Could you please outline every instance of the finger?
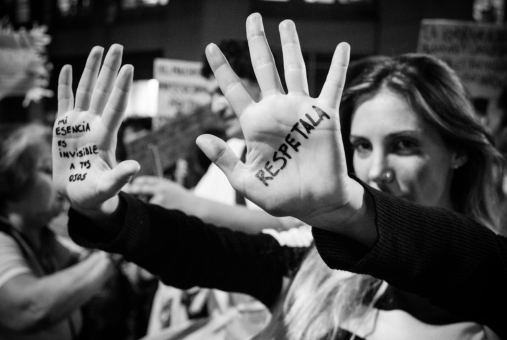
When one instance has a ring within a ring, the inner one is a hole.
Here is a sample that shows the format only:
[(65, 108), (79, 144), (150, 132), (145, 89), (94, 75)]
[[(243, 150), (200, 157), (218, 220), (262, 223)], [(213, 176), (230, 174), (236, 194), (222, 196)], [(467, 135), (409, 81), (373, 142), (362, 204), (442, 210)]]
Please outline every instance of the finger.
[(309, 95), (306, 69), (297, 33), (294, 22), (290, 20), (285, 20), (280, 24), (279, 28), (281, 39), (286, 83), (289, 93), (300, 93)]
[(103, 48), (98, 46), (93, 48), (89, 55), (82, 75), (76, 92), (76, 99), (75, 106), (76, 110), (88, 110), (92, 93), (97, 77), (103, 52)]
[(249, 105), (255, 103), (244, 86), (240, 79), (231, 68), (226, 59), (218, 47), (214, 44), (209, 44), (206, 49), (205, 53), (208, 61), (222, 92), (229, 102), (236, 115), (239, 117)]
[(138, 180), (140, 178), (135, 178), (132, 182), (128, 187), (128, 191), (134, 194), (153, 194), (160, 189), (160, 185), (157, 185), (157, 183), (149, 180), (148, 181)]
[(258, 12), (250, 15), (247, 19), (246, 29), (252, 63), (258, 83), (262, 91), (263, 97), (284, 92), (276, 67), (274, 59), (266, 39), (261, 15)]
[(59, 117), (72, 110), (73, 109), (74, 101), (72, 89), (72, 67), (69, 65), (65, 65), (61, 70), (59, 75), (58, 86), (58, 109), (57, 116)]
[(118, 193), (130, 180), (139, 170), (140, 166), (138, 162), (132, 160), (128, 160), (119, 164), (114, 168), (110, 171), (106, 172), (100, 182), (99, 181), (98, 192), (103, 194), (108, 197), (112, 197)]
[(85, 259), (86, 260), (92, 262), (99, 262), (103, 256), (102, 252), (94, 252)]
[(100, 71), (95, 88), (93, 90), (91, 98), (90, 111), (100, 114), (103, 112), (114, 85), (115, 80), (119, 70), (121, 63), (123, 48), (121, 45), (116, 44), (112, 45), (107, 54), (103, 65)]
[(327, 78), (320, 95), (319, 99), (323, 100), (330, 108), (338, 108), (340, 103), (346, 76), (346, 71), (349, 63), (350, 47), (347, 43), (340, 43), (337, 47), (335, 51)]
[(225, 313), (214, 316), (211, 322), (206, 325), (205, 327), (208, 331), (217, 332), (228, 324), (235, 318), (239, 316), (239, 312), (234, 308), (230, 308), (230, 309), (225, 312)]
[(138, 176), (133, 180), (132, 184), (143, 185), (149, 184), (150, 185), (154, 185), (159, 184), (161, 179), (159, 177), (151, 176)]
[(226, 143), (222, 140), (216, 136), (210, 135), (205, 134), (198, 137), (196, 143), (201, 150), (205, 153), (207, 157), (221, 169), (227, 177), (230, 183), (234, 188), (233, 177), (233, 173), (236, 167), (243, 164), (236, 155)]
[(102, 117), (103, 124), (110, 133), (116, 134), (122, 121), (128, 103), (128, 99), (133, 79), (133, 65), (125, 65), (120, 70), (110, 97), (108, 101)]
[(136, 195), (146, 195), (153, 196), (158, 193), (158, 189), (157, 191), (156, 188), (152, 187), (142, 186), (129, 184), (129, 185), (124, 187), (123, 190), (128, 193)]

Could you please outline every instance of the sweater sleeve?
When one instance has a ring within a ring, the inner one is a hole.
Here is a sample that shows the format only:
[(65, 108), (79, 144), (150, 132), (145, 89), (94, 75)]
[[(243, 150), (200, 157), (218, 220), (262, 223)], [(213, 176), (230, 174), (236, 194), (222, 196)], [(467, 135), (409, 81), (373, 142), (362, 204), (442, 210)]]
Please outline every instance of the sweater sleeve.
[(69, 234), (77, 244), (90, 248), (97, 248), (110, 252), (122, 254), (126, 260), (133, 262), (156, 275), (166, 284), (182, 289), (186, 289), (196, 286), (221, 289), (225, 291), (245, 293), (256, 298), (268, 306), (272, 305), (281, 291), (283, 277), (289, 275), (298, 267), (306, 252), (305, 248), (282, 247), (272, 236), (264, 234), (250, 235), (206, 224), (199, 219), (175, 210), (167, 210), (161, 207), (144, 203), (128, 195), (120, 193), (120, 201), (124, 215), (121, 227), (115, 225), (106, 232), (104, 226), (100, 226), (73, 210), (69, 211)]
[(494, 233), (485, 227), (468, 218), (444, 209), (418, 206), (412, 203), (375, 190), (365, 185), (365, 189), (373, 198), (375, 205), (378, 240), (370, 249), (352, 240), (334, 233), (314, 228), (313, 232), (317, 249), (324, 260), (331, 268), (351, 271), (357, 273), (370, 275), (386, 281), (397, 288), (425, 297), (434, 304), (464, 317), (488, 326), (503, 338), (507, 336), (507, 327), (504, 320), (504, 313), (496, 312), (504, 309), (507, 303), (507, 239)]

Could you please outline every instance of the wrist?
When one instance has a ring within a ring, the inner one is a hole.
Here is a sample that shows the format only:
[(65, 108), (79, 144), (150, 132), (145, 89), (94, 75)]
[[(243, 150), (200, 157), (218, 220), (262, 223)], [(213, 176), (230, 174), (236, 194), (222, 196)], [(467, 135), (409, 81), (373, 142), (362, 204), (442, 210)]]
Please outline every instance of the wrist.
[(95, 208), (84, 208), (74, 207), (75, 210), (81, 214), (87, 217), (93, 221), (99, 223), (108, 222), (115, 219), (119, 209), (119, 197), (120, 196), (116, 195), (106, 201), (99, 206)]
[(352, 193), (347, 203), (341, 206), (332, 208), (315, 216), (310, 224), (313, 227), (337, 233), (343, 236), (351, 238), (368, 246), (372, 246), (376, 241), (378, 236), (375, 223), (375, 208), (373, 198), (368, 194), (363, 186), (354, 179), (349, 178), (346, 191)]

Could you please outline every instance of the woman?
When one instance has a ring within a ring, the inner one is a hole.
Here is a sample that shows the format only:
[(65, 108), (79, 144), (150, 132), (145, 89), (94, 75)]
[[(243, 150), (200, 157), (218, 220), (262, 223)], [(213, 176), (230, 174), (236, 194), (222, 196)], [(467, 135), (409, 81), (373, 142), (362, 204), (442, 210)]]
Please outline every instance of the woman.
[[(360, 75), (355, 78), (344, 92), (340, 109), (344, 142), (348, 149), (348, 168), (354, 171), (357, 177), (370, 186), (421, 205), (446, 208), (466, 215), (500, 233), (498, 209), (502, 196), (500, 181), (505, 170), (504, 162), (491, 143), (488, 135), (480, 124), (458, 78), (450, 68), (438, 59), (427, 55), (408, 54), (392, 58), (385, 58), (368, 66)], [(341, 273), (328, 268), (314, 250), (303, 264), (291, 287), (286, 304), (288, 328), (294, 339), (305, 338), (321, 338), (323, 324), (336, 333), (343, 323), (357, 322), (358, 315), (367, 319), (373, 312), (380, 321), (389, 310), (399, 309), (429, 324), (435, 325), (438, 319), (443, 320), (451, 316), (412, 295), (402, 293), (371, 277), (355, 275), (344, 278)], [(365, 321), (355, 333), (363, 337), (376, 335), (375, 326)], [(401, 296), (404, 300), (413, 302), (412, 309), (403, 308), (395, 301)], [(399, 323), (390, 339), (400, 335), (404, 324)], [(380, 305), (379, 309), (364, 304), (365, 300)], [(300, 299), (305, 292), (310, 292), (314, 298)], [(416, 311), (422, 307), (426, 308), (426, 312)], [(437, 338), (445, 338), (444, 332)], [(382, 289), (384, 294), (376, 296)], [(334, 301), (330, 305), (324, 301)], [(425, 333), (432, 331), (433, 325)], [(390, 299), (394, 302), (386, 303)]]
[[(500, 190), (501, 176), (497, 171), (504, 171), (504, 163), (499, 153), (495, 151), (489, 135), (481, 125), (466, 95), (462, 85), (454, 72), (442, 62), (429, 56), (413, 54), (409, 54), (381, 62), (357, 78), (346, 92), (341, 105), (341, 113), (344, 141), (353, 147), (345, 149), (354, 151), (354, 168), (358, 177), (363, 177), (357, 168), (361, 164), (363, 146), (370, 147), (360, 143), (364, 140), (353, 137), (347, 138), (354, 126), (352, 120), (362, 101), (379, 93), (384, 89), (390, 90), (391, 94), (401, 96), (421, 120), (437, 130), (444, 146), (455, 153), (452, 158), (453, 176), (449, 178), (449, 202), (428, 202), (418, 197), (413, 197), (412, 201), (422, 205), (442, 206), (474, 218), (494, 230), (500, 232), (498, 208), (502, 194)], [(415, 140), (408, 137), (398, 139), (402, 147), (413, 147), (405, 152), (416, 152), (418, 145), (414, 145)], [(374, 109), (390, 103), (385, 97), (371, 104)], [(352, 165), (349, 151), (347, 160)]]
[[(69, 222), (70, 231), (78, 242), (116, 252), (124, 253), (126, 257), (155, 273), (166, 283), (181, 288), (197, 285), (247, 293), (273, 307), (281, 295), (284, 276), (289, 276), (300, 267), (300, 257), (296, 250), (280, 246), (270, 235), (248, 235), (208, 225), (178, 212), (140, 203), (127, 195), (115, 196), (119, 184), (126, 181), (137, 169), (133, 163), (123, 163), (116, 167), (111, 163), (112, 172), (101, 171), (102, 166), (96, 166), (86, 182), (73, 185), (66, 182), (66, 166), (60, 166), (56, 180), (62, 191), (75, 199)], [(480, 219), (495, 221), (488, 210), (475, 203), (479, 186), (474, 181), (487, 179), (487, 175), (503, 171), (503, 164), (488, 144), (482, 129), (477, 127), (462, 88), (453, 72), (440, 62), (425, 56), (407, 56), (389, 61), (398, 66), (407, 81), (409, 69), (423, 67), (417, 71), (441, 73), (446, 78), (427, 85), (450, 92), (434, 101), (425, 91), (425, 87), (410, 87), (410, 92), (423, 106), (411, 102), (395, 88), (386, 88), (390, 67), (384, 68), (379, 79), (380, 86), (353, 102), (352, 139), (356, 146), (354, 162), (356, 173), (365, 181), (371, 182), (365, 174), (377, 179), (378, 187), (420, 203), (463, 209), (460, 204), (473, 209)], [(318, 259), (314, 250), (301, 267), (293, 280), (282, 316), (285, 322), (277, 324), (278, 329), (263, 334), (264, 338), (273, 333), (292, 339), (350, 338), (354, 335), (365, 338), (468, 338), (485, 333), (482, 326), (432, 305), (424, 299), (402, 292), (374, 279), (331, 271)], [(461, 122), (473, 124), (469, 134), (456, 133), (460, 138), (446, 140), (450, 134), (440, 130), (440, 126), (417, 111), (421, 108), (439, 111), (437, 117), (452, 115)], [(456, 190), (452, 184), (453, 180), (469, 161), (477, 159), (476, 153), (493, 164), (472, 164), (470, 168), (478, 167), (477, 176), (465, 184), (473, 183), (466, 192), (468, 196), (463, 203), (452, 201)], [(61, 97), (65, 102), (59, 116), (79, 121), (87, 117), (90, 89), (77, 97), (75, 108), (68, 88)], [(105, 133), (100, 139), (92, 126), (92, 133), (76, 135), (71, 141), (74, 147), (95, 143), (106, 152), (111, 144)], [(130, 67), (125, 67), (119, 74), (113, 94), (114, 102), (110, 105), (121, 107), (120, 91), (129, 88)], [(372, 119), (365, 119), (371, 106), (378, 108), (382, 119), (396, 124), (386, 124), (370, 135)], [(264, 35), (258, 19), (250, 17), (246, 28), (253, 40)], [(118, 110), (108, 110), (102, 116), (113, 128), (119, 120)], [(87, 67), (98, 74), (100, 53), (92, 51)], [(227, 72), (218, 54), (210, 56), (216, 72)], [(59, 83), (69, 86), (69, 69), (63, 69)], [(84, 195), (82, 189), (97, 189), (102, 182), (100, 195)], [(232, 160), (225, 149), (215, 154), (222, 156), (221, 165)], [(376, 101), (387, 103), (396, 115), (377, 107)], [(428, 186), (420, 179), (419, 174), (430, 174), (432, 181)], [(90, 158), (93, 164), (100, 164), (105, 156), (97, 155)], [(274, 78), (270, 78), (267, 90), (273, 92)], [(364, 161), (370, 159), (369, 153), (374, 155), (374, 167)], [(105, 63), (112, 64), (113, 53), (108, 53)], [(336, 97), (331, 94), (326, 100), (330, 107)], [(439, 192), (436, 200), (429, 194), (431, 189)], [(419, 58), (425, 60), (422, 66), (412, 61)], [(384, 169), (379, 176), (373, 176), (375, 169)], [(267, 186), (278, 190), (271, 178)], [(332, 84), (339, 87), (341, 79), (333, 79)], [(402, 81), (398, 77), (393, 77), (394, 86)], [(449, 97), (461, 101), (449, 105)], [(249, 117), (241, 117), (246, 127)], [(328, 131), (317, 128), (320, 136)], [(263, 108), (269, 96), (263, 96)], [(288, 76), (289, 92), (293, 89)], [(85, 78), (83, 84), (94, 84)], [(308, 127), (307, 133), (317, 133)], [(298, 154), (292, 153), (292, 163)], [(299, 145), (290, 141), (294, 149)], [(298, 202), (291, 200), (292, 208)], [(99, 78), (107, 76), (101, 71)], [(54, 145), (60, 140), (55, 136)], [(267, 63), (257, 64), (265, 68)], [(94, 102), (102, 102), (98, 96)], [(310, 171), (320, 170), (312, 166)], [(223, 86), (232, 91), (236, 88)], [(251, 111), (258, 117), (259, 112)]]
[(109, 276), (108, 272), (112, 269), (109, 259), (105, 254), (95, 253), (78, 263), (79, 256), (62, 245), (47, 226), (52, 219), (62, 212), (64, 198), (57, 193), (52, 182), (52, 165), (49, 129), (36, 125), (25, 126), (5, 126), (1, 128), (0, 137), (0, 339), (76, 339), (82, 328), (81, 306), (102, 289)]

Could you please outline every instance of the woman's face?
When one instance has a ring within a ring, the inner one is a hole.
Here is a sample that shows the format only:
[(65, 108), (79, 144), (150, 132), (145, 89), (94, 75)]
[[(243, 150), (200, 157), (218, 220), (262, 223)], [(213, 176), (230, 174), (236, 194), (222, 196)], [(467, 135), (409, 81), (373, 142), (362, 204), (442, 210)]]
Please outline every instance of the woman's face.
[(25, 222), (42, 226), (46, 225), (53, 218), (62, 212), (63, 205), (64, 201), (62, 196), (58, 195), (53, 185), (52, 176), (52, 164), (51, 151), (49, 145), (42, 145), (34, 177), (34, 181), (32, 186), (17, 204), (19, 209), (21, 209)]
[(456, 154), (445, 145), (439, 133), (417, 115), (403, 97), (389, 90), (383, 90), (371, 98), (363, 102), (357, 107), (352, 120), (350, 141), (353, 147), (353, 164), (356, 175), (367, 184), (377, 189), (409, 200), (422, 205), (452, 208), (450, 200), (450, 186), (453, 173), (453, 166), (456, 160)]

